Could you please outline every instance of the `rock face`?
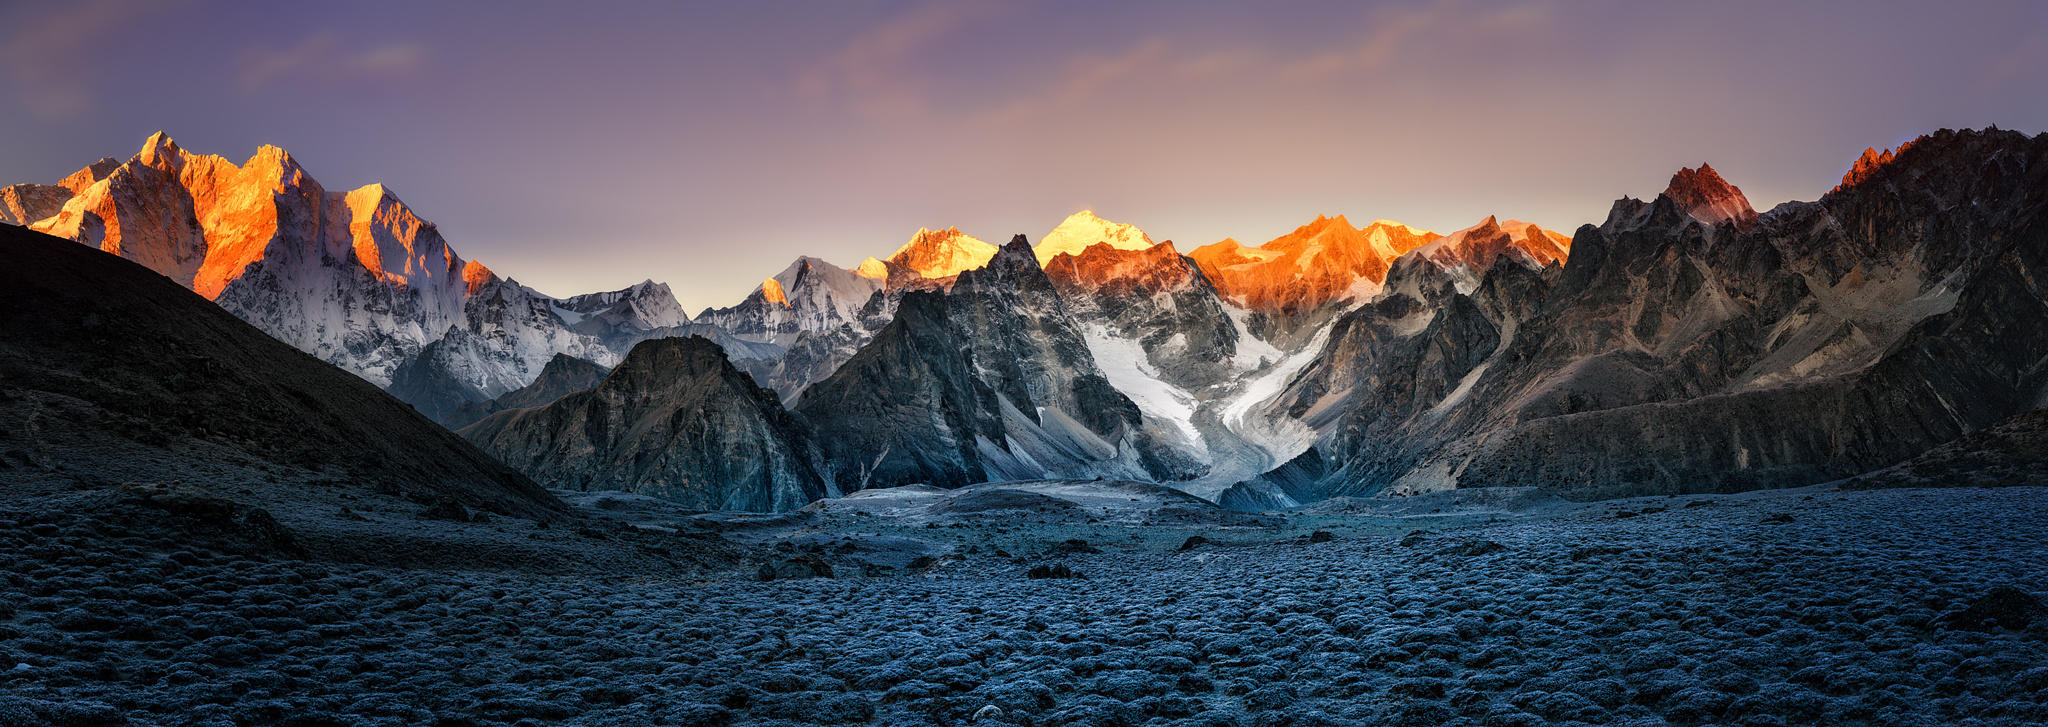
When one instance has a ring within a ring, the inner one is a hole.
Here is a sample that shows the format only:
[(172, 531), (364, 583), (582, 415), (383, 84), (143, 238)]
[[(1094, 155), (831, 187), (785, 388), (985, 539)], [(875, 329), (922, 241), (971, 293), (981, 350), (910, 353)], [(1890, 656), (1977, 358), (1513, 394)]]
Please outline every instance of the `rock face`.
[(2006, 419), (1888, 467), (1851, 478), (1841, 484), (1846, 489), (1871, 489), (1901, 487), (2016, 486), (2048, 486), (2048, 409), (2036, 409)]
[(543, 369), (540, 375), (532, 382), (521, 388), (487, 401), (465, 403), (438, 419), (448, 428), (458, 430), (498, 411), (543, 406), (570, 394), (594, 388), (600, 384), (610, 369), (595, 362), (558, 353)]
[(1413, 293), (1390, 294), (1340, 320), (1320, 358), (1291, 384), (1281, 406), (1319, 431), (1315, 446), (1331, 466), (1306, 495), (1404, 493), (1488, 485), (1540, 485), (1580, 498), (1797, 486), (1871, 470), (2040, 405), (2048, 374), (2034, 363), (2048, 347), (2048, 303), (2038, 289), (2048, 262), (2048, 136), (1942, 131), (1866, 168), (1819, 202), (1786, 204), (1750, 220), (1738, 192), (1705, 169), (1681, 171), (1655, 201), (1618, 201), (1603, 225), (1581, 227), (1562, 268), (1495, 263), (1470, 291), (1417, 275)]
[(5, 470), (10, 483), (79, 471), (110, 480), (156, 481), (207, 476), (201, 463), (256, 463), (277, 478), (401, 494), (423, 501), (450, 498), (468, 509), (552, 519), (562, 506), (544, 490), (361, 379), (285, 345), (146, 267), (20, 227), (0, 226), (0, 247), (11, 264), (0, 267), (0, 448), (16, 453)]
[[(1452, 233), (1415, 249), (1418, 256), (1429, 259), (1445, 269), (1461, 273), (1469, 288), (1499, 260), (1506, 256), (1529, 267), (1540, 268), (1564, 261), (1569, 255), (1571, 238), (1519, 220), (1499, 221), (1490, 215), (1476, 225)], [(1727, 204), (1748, 210), (1747, 202), (1738, 200)]]
[[(464, 334), (414, 366), (447, 366), (411, 381), (440, 380), (449, 388), (428, 390), (410, 384), (399, 391), (428, 407), (501, 395), (530, 381), (557, 352), (612, 363), (618, 355), (604, 343), (627, 330), (688, 322), (664, 287), (645, 284), (623, 291), (557, 302), (457, 255), (433, 224), (420, 218), (388, 188), (374, 184), (344, 193), (327, 191), (281, 148), (266, 146), (240, 166), (218, 156), (194, 155), (160, 132), (126, 163), (103, 158), (52, 187), (19, 184), (0, 193), (0, 221), (15, 222), (133, 260), (188, 287), (273, 336), (384, 387), (400, 369), (453, 330)], [(571, 331), (565, 314), (589, 325), (587, 331)]]
[(54, 215), (61, 211), (63, 204), (73, 196), (73, 191), (63, 186), (28, 184), (14, 184), (0, 189), (0, 223), (24, 226)]
[[(703, 335), (719, 342), (733, 342), (742, 353), (761, 356), (780, 355), (780, 346), (740, 342), (716, 327), (691, 324), (666, 284), (645, 282), (623, 290), (580, 295), (564, 300), (551, 299), (523, 287), (502, 287), (471, 302), (468, 325), (451, 326), (442, 336), (402, 362), (394, 372), (387, 391), (454, 429), (483, 415), (478, 413), (457, 424), (457, 411), (474, 411), (488, 402), (533, 383), (538, 375), (530, 359), (534, 352), (559, 348), (576, 353), (555, 353), (554, 358), (587, 356), (607, 361), (641, 341), (652, 338)], [(546, 332), (539, 342), (520, 339), (518, 331)]]
[(543, 406), (497, 412), (462, 430), (461, 434), (514, 467), (551, 487), (582, 490), (619, 489), (661, 497), (698, 509), (781, 511), (795, 509), (828, 493), (816, 467), (818, 453), (805, 426), (785, 412), (772, 392), (758, 387), (728, 361), (723, 350), (708, 340), (692, 337), (642, 341), (595, 389), (570, 394)]
[[(1162, 379), (1180, 386), (1200, 386), (1214, 383), (1232, 371), (1232, 357), (1237, 353), (1238, 331), (1209, 281), (1192, 260), (1178, 254), (1170, 241), (1142, 250), (1123, 250), (1099, 243), (1077, 255), (1065, 254), (1055, 257), (1045, 271), (1076, 319), (1108, 335), (1089, 337), (1092, 345), (1098, 338), (1134, 342), (1144, 353), (1143, 365)], [(1101, 365), (1106, 349), (1092, 346)]]
[(870, 330), (850, 324), (845, 324), (833, 329), (800, 333), (792, 340), (786, 349), (772, 356), (755, 356), (735, 359), (735, 363), (762, 385), (773, 389), (786, 405), (792, 405), (810, 385), (830, 375), (854, 355), (874, 335)]
[(1756, 221), (1757, 215), (1739, 189), (1723, 180), (1711, 166), (1703, 163), (1698, 169), (1684, 168), (1674, 175), (1663, 195), (1668, 198), (1690, 217), (1707, 225), (1730, 223), (1745, 229)]
[(827, 457), (826, 475), (845, 490), (916, 483), (955, 486), (993, 480), (1109, 476), (1172, 480), (1199, 473), (1188, 454), (1166, 445), (1158, 428), (1146, 424), (1141, 410), (1104, 378), (1074, 320), (1022, 236), (1017, 236), (982, 268), (962, 273), (949, 293), (918, 291), (904, 296), (893, 321), (834, 374), (804, 392), (795, 411), (817, 430)]

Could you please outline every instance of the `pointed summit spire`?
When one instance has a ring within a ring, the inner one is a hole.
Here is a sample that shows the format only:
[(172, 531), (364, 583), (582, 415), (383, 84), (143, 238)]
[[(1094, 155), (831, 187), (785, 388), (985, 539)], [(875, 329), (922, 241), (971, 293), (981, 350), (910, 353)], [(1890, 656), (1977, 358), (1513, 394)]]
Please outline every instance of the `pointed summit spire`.
[(147, 166), (163, 169), (182, 163), (184, 152), (165, 131), (157, 131), (147, 138), (143, 146), (132, 160)]
[(1913, 142), (1907, 142), (1894, 149), (1888, 149), (1881, 152), (1875, 148), (1866, 148), (1849, 170), (1843, 176), (1836, 190), (1855, 185), (1876, 176), (1882, 168), (1894, 161), (1900, 153), (1904, 152)]
[(1731, 222), (1743, 227), (1755, 221), (1757, 215), (1739, 189), (1726, 181), (1708, 164), (1703, 163), (1697, 168), (1683, 168), (1674, 174), (1663, 195), (1671, 200), (1676, 206), (1694, 219), (1709, 225), (1717, 225)]

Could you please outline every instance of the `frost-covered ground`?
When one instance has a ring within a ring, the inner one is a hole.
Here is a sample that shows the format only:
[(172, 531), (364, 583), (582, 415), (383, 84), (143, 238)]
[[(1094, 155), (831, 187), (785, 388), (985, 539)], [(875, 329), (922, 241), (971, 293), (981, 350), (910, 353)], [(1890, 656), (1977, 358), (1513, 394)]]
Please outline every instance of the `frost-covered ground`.
[[(2048, 718), (2048, 622), (2025, 629), (1964, 630), (1944, 619), (2004, 583), (2040, 596), (2048, 574), (2048, 490), (2013, 488), (1838, 493), (1829, 490), (1548, 507), (1526, 515), (1354, 514), (1347, 508), (1290, 516), (1284, 525), (1231, 526), (1226, 543), (1181, 550), (1143, 538), (1118, 545), (1114, 522), (1072, 524), (1091, 546), (1006, 555), (960, 550), (906, 576), (757, 581), (745, 569), (713, 580), (392, 569), (229, 554), (146, 536), (89, 513), (0, 512), (0, 725), (199, 724), (970, 724), (1068, 725), (2033, 724)], [(877, 514), (761, 523), (757, 538), (802, 540), (815, 549)], [(1057, 563), (1087, 577), (1027, 579), (1027, 567)], [(1307, 526), (1338, 533), (1325, 543), (1298, 536)], [(1036, 521), (1017, 516), (1006, 534), (1014, 538)]]

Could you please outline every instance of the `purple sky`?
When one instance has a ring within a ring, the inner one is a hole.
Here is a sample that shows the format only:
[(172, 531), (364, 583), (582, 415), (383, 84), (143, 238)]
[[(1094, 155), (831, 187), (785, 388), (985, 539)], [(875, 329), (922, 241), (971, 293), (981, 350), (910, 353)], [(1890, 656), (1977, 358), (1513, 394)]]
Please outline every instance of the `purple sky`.
[(99, 156), (129, 157), (152, 130), (167, 130), (190, 150), (243, 160), (262, 142), (285, 146), (330, 190), (385, 181), (465, 254), (552, 295), (621, 287), (647, 277), (670, 282), (688, 309), (732, 303), (800, 253), (849, 264), (891, 251), (920, 227), (956, 226), (996, 243), (1019, 231), (1034, 239), (1084, 206), (1189, 249), (1228, 236), (1259, 243), (1327, 212), (1451, 231), (1494, 213), (1566, 231), (1603, 217), (1614, 197), (1655, 195), (1676, 168), (1710, 161), (1760, 208), (1823, 194), (1865, 146), (1887, 146), (1940, 127), (1997, 125), (2035, 133), (2048, 129), (2048, 3), (1710, 2), (1345, 3), (1054, 3), (740, 2), (715, 4), (506, 2), (274, 3), (132, 0), (0, 4), (0, 182), (53, 181)]

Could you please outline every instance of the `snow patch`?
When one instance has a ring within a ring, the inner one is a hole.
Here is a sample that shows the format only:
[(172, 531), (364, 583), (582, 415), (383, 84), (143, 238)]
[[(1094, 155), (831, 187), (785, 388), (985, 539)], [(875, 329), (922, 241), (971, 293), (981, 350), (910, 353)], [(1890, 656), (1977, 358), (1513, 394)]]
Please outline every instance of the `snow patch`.
[(1232, 366), (1241, 371), (1253, 371), (1285, 357), (1285, 353), (1268, 342), (1251, 333), (1246, 321), (1249, 311), (1244, 308), (1234, 305), (1225, 304), (1223, 308), (1236, 331), (1237, 339), (1236, 349), (1232, 356)]
[(1112, 385), (1132, 400), (1145, 415), (1170, 424), (1182, 434), (1186, 443), (1206, 451), (1205, 441), (1193, 422), (1198, 402), (1193, 394), (1160, 379), (1157, 371), (1150, 365), (1143, 347), (1137, 341), (1120, 337), (1100, 325), (1088, 324), (1081, 327), (1083, 336), (1098, 366)]
[(1323, 326), (1301, 350), (1281, 358), (1258, 374), (1232, 395), (1222, 408), (1219, 418), (1225, 428), (1246, 442), (1266, 452), (1273, 462), (1284, 462), (1298, 455), (1312, 443), (1314, 432), (1305, 424), (1290, 418), (1259, 418), (1253, 416), (1253, 410), (1266, 404), (1278, 396), (1300, 371), (1319, 357), (1329, 337), (1331, 327)]

